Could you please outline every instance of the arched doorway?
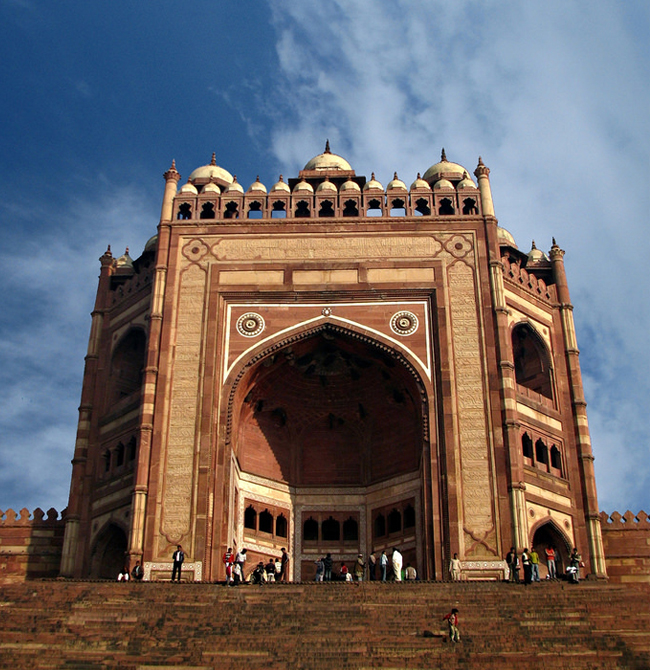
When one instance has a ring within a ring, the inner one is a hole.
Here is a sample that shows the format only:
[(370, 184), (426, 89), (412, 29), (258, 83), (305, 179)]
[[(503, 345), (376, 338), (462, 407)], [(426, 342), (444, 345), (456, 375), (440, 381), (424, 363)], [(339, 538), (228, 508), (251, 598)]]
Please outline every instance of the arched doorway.
[[(238, 502), (231, 515), (233, 535), (241, 538), (254, 562), (276, 555), (280, 546), (289, 546), (295, 558), (292, 568), (295, 578), (310, 579), (315, 569), (314, 560), (330, 552), (336, 563), (354, 560), (359, 552), (365, 555), (399, 546), (405, 561), (423, 569), (422, 527), (428, 514), (423, 503), (425, 423), (426, 403), (423, 387), (412, 367), (392, 349), (339, 327), (325, 326), (261, 358), (242, 378), (235, 393), (232, 429), (232, 450), (237, 464), (233, 469), (233, 489)], [(394, 519), (393, 525), (377, 523), (378, 518)], [(276, 519), (284, 520), (280, 526), (285, 535), (278, 535)]]
[(564, 534), (557, 528), (553, 522), (549, 521), (539, 526), (535, 531), (533, 537), (532, 546), (540, 556), (540, 578), (545, 579), (548, 573), (547, 571), (545, 550), (550, 546), (555, 548), (557, 574), (559, 577), (565, 574), (571, 548)]
[(123, 529), (116, 525), (111, 523), (99, 534), (93, 545), (91, 556), (90, 576), (95, 578), (106, 579), (115, 579), (125, 564), (127, 549), (127, 536)]

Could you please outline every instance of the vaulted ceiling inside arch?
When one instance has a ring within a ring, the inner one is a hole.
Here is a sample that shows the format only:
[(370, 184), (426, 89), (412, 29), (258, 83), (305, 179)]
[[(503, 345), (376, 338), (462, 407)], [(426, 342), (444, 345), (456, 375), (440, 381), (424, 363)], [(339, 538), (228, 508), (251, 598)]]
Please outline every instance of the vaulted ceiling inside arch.
[(255, 369), (249, 378), (246, 397), (239, 411), (236, 449), (242, 470), (294, 485), (334, 486), (367, 485), (419, 469), (422, 446), (422, 403), (414, 378), (400, 362), (378, 349), (340, 334), (325, 331), (290, 346), (265, 359)]

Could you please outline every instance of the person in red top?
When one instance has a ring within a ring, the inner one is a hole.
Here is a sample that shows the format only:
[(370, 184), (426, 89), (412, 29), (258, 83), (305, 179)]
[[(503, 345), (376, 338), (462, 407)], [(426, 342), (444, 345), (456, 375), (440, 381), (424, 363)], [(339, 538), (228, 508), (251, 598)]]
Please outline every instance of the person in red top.
[(458, 609), (454, 608), (449, 613), (443, 617), (443, 621), (448, 620), (450, 641), (455, 643), (460, 642), (460, 636), (458, 627), (459, 625)]
[(230, 546), (224, 554), (222, 559), (225, 565), (226, 579), (226, 586), (229, 586), (233, 580), (232, 573), (232, 567), (234, 560), (234, 555)]
[(548, 571), (548, 578), (553, 580), (557, 579), (556, 564), (555, 560), (556, 558), (554, 547), (548, 546), (545, 551), (546, 558)]

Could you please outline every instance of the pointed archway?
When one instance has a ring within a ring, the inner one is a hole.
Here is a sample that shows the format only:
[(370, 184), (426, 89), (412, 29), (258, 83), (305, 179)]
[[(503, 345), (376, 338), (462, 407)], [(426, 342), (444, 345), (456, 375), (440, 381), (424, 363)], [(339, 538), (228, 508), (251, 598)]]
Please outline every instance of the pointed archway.
[(106, 579), (115, 579), (124, 566), (126, 558), (127, 546), (127, 536), (123, 529), (115, 524), (110, 523), (100, 532), (93, 545), (91, 556), (90, 576), (95, 578)]
[(549, 547), (555, 548), (556, 562), (556, 568), (558, 576), (564, 575), (569, 562), (569, 556), (571, 552), (571, 546), (565, 535), (558, 528), (552, 521), (546, 521), (537, 527), (533, 535), (532, 546), (540, 556), (540, 578), (545, 579), (548, 573), (546, 565), (545, 550)]
[[(425, 574), (422, 544), (423, 527), (430, 514), (424, 503), (423, 480), (432, 481), (423, 455), (428, 438), (427, 406), (422, 384), (413, 367), (398, 352), (360, 334), (325, 325), (259, 357), (241, 377), (232, 394), (231, 450), (235, 460), (232, 484), (237, 503), (230, 514), (232, 534), (254, 550), (251, 558), (256, 561), (276, 552), (280, 544), (290, 544), (297, 559), (293, 566), (294, 576), (309, 580), (315, 558), (329, 552), (338, 560), (351, 560), (360, 552), (364, 554), (400, 545), (405, 558)], [(399, 515), (404, 521), (378, 535), (376, 518)], [(273, 519), (281, 517), (292, 520), (286, 536), (275, 536)], [(326, 530), (335, 522), (343, 529), (358, 529), (333, 536)], [(252, 520), (253, 511), (257, 514), (257, 521), (244, 522), (244, 510)], [(261, 515), (267, 515), (264, 529), (260, 526)]]

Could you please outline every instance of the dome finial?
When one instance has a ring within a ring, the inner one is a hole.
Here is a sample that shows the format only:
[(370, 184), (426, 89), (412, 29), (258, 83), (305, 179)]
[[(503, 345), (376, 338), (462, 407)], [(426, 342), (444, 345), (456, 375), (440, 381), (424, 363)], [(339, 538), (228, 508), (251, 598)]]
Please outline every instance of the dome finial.
[(552, 244), (555, 248), (556, 247), (558, 246), (555, 238), (553, 236), (552, 239)]
[(279, 176), (279, 180), (278, 180), (279, 182), (283, 182), (283, 176), (281, 173)]
[(233, 183), (237, 183), (237, 175), (235, 175), (237, 174), (233, 175)]
[(394, 180), (397, 180), (398, 179), (398, 175), (396, 171), (394, 173)]
[(329, 141), (329, 139), (327, 139), (326, 142), (325, 149), (324, 153), (329, 154), (331, 153)]
[(171, 170), (176, 170), (176, 166), (175, 159), (172, 159), (171, 168)]
[(478, 158), (478, 166), (484, 166), (484, 164), (480, 155)]
[(418, 180), (421, 179), (421, 174), (419, 171), (417, 174), (417, 178)]
[(374, 181), (375, 179), (375, 174), (373, 171), (371, 174), (371, 180)]
[(441, 157), (441, 161), (447, 162), (446, 153), (444, 147), (442, 148)]
[(532, 245), (531, 250), (533, 250), (537, 249), (536, 245), (534, 240), (532, 240)]
[(216, 166), (216, 152), (214, 152), (213, 151), (211, 160), (210, 165)]

